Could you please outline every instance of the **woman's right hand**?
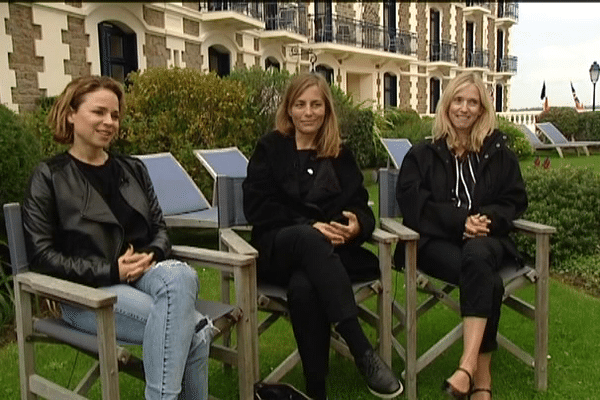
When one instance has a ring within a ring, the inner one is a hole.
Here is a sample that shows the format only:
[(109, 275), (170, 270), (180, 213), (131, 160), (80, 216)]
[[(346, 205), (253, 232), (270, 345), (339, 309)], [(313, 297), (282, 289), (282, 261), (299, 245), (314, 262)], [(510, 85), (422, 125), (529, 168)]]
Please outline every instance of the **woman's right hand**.
[(339, 232), (337, 228), (328, 223), (319, 222), (315, 222), (312, 226), (316, 229), (320, 231), (330, 241), (333, 246), (337, 246), (341, 245), (345, 243), (345, 239)]
[(150, 268), (155, 264), (153, 261), (153, 253), (136, 253), (132, 245), (129, 246), (126, 252), (118, 258), (118, 264), (120, 280), (123, 282), (131, 282), (138, 279)]
[(473, 238), (479, 236), (486, 236), (490, 233), (489, 226), (491, 220), (485, 215), (476, 214), (468, 216), (465, 222), (465, 230), (462, 237), (469, 238)]

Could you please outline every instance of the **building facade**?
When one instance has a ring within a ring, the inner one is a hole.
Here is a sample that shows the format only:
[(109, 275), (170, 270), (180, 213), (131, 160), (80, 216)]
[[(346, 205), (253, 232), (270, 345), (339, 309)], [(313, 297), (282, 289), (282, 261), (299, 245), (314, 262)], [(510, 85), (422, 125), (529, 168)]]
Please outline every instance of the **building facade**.
[(75, 77), (92, 74), (110, 75), (123, 82), (128, 72), (155, 67), (191, 68), (223, 75), (238, 67), (285, 68), (291, 72), (317, 70), (354, 97), (355, 101), (370, 104), (377, 109), (394, 106), (413, 109), (422, 114), (432, 113), (443, 90), (450, 79), (465, 70), (477, 71), (489, 87), (498, 111), (509, 111), (511, 79), (517, 72), (517, 58), (511, 55), (511, 29), (518, 19), (518, 4), (514, 2), (424, 2), (388, 0), (381, 2), (334, 2), (326, 0), (286, 2), (265, 0), (252, 2), (224, 1), (144, 3), (61, 2), (0, 3), (0, 102), (16, 111), (32, 110), (39, 96), (55, 96)]

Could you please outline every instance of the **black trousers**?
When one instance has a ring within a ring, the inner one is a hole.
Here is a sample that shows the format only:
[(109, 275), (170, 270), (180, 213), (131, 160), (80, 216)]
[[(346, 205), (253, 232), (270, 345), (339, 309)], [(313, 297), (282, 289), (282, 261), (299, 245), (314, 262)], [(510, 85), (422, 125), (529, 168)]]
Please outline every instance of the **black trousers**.
[(419, 250), (418, 257), (418, 265), (420, 270), (431, 276), (459, 286), (460, 292), (460, 309), (463, 317), (469, 316), (487, 318), (487, 322), (479, 353), (486, 353), (497, 349), (498, 345), (496, 339), (504, 290), (503, 282), (498, 272), (504, 257), (504, 248), (498, 239), (491, 237), (477, 237), (458, 244), (443, 240), (432, 239)]
[(258, 272), (260, 280), (288, 287), (288, 303), (293, 330), (302, 362), (304, 374), (307, 384), (324, 381), (328, 370), (330, 330), (332, 324), (357, 316), (358, 311), (351, 283), (356, 280), (375, 279), (379, 276), (378, 260), (374, 254), (359, 246), (345, 246), (333, 247), (324, 235), (310, 225), (296, 225), (281, 229), (275, 236), (270, 265), (258, 265)]

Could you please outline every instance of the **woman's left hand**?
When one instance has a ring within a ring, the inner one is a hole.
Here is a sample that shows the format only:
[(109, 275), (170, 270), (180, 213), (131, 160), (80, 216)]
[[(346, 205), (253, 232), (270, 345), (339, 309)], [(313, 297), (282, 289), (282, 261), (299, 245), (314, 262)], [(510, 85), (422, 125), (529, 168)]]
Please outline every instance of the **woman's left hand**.
[(348, 219), (348, 224), (346, 225), (340, 223), (335, 221), (330, 222), (331, 227), (335, 229), (336, 233), (343, 237), (345, 243), (347, 243), (359, 235), (360, 231), (360, 225), (358, 221), (357, 216), (353, 212), (347, 211), (342, 211), (342, 215)]

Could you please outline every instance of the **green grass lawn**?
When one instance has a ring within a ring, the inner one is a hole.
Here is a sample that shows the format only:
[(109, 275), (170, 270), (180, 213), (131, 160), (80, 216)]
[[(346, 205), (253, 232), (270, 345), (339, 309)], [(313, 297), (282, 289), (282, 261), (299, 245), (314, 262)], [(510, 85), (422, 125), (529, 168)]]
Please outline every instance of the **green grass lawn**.
[[(597, 393), (600, 380), (600, 370), (597, 366), (600, 355), (600, 299), (589, 296), (552, 278), (550, 286), (549, 388), (547, 392), (537, 393), (533, 386), (533, 371), (502, 348), (495, 354), (492, 368), (495, 399), (595, 399), (600, 397)], [(71, 388), (91, 363), (91, 359), (65, 346), (38, 344), (37, 363), (40, 374), (63, 384), (71, 381)], [(332, 353), (329, 380), (329, 397), (336, 400), (375, 399), (367, 390), (356, 369), (350, 361)], [(279, 322), (260, 338), (261, 377), (266, 376), (295, 346), (290, 326), (283, 322)], [(420, 399), (440, 399), (440, 383), (456, 368), (461, 350), (461, 344), (456, 344), (419, 374), (418, 389)], [(420, 352), (442, 336), (457, 323), (459, 318), (438, 305), (419, 320), (418, 333)], [(0, 399), (19, 399), (19, 387), (17, 345), (13, 342), (0, 347)], [(501, 321), (501, 332), (516, 343), (529, 350), (533, 348), (533, 324), (505, 307)], [(209, 393), (224, 399), (237, 399), (237, 374), (225, 372), (217, 362), (210, 360)], [(201, 233), (189, 230), (174, 231), (173, 241), (177, 243), (195, 244), (215, 248), (217, 244), (216, 231)], [(555, 153), (550, 153), (552, 166), (568, 163), (575, 166), (589, 166), (600, 172), (600, 154), (589, 157), (568, 154), (561, 160)], [(202, 297), (217, 299), (219, 286), (217, 273), (198, 267)], [(121, 373), (121, 399), (143, 399), (144, 384)], [(377, 188), (371, 171), (366, 171), (365, 180), (377, 214)], [(304, 387), (301, 369), (297, 366), (284, 380), (301, 389)], [(403, 303), (403, 274), (394, 272), (394, 297)], [(403, 367), (403, 361), (394, 354), (393, 367), (399, 374)], [(519, 294), (529, 300), (533, 300), (533, 286), (522, 290)], [(91, 390), (91, 398), (100, 399), (98, 384)], [(522, 169), (534, 165), (532, 158), (522, 161)], [(375, 332), (367, 327), (369, 338), (375, 340)]]

